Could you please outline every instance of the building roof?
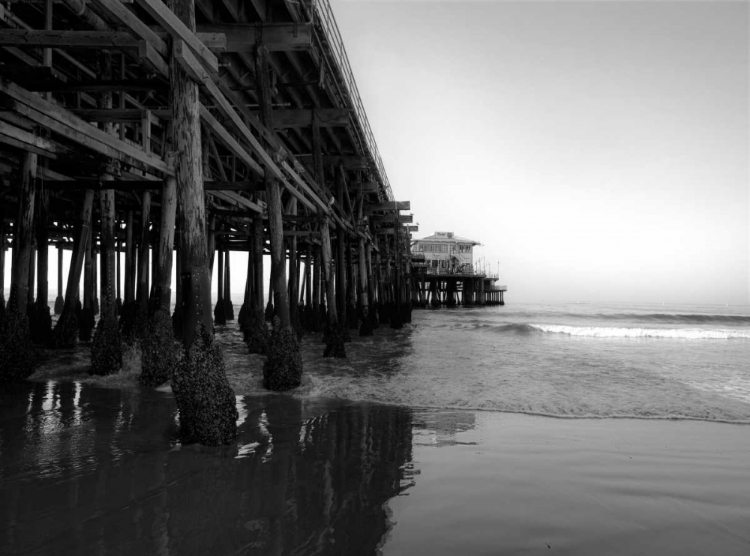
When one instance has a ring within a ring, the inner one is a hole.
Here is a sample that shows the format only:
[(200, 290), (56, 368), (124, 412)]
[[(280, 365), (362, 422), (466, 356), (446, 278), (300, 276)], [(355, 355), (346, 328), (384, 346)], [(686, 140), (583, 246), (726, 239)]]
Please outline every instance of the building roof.
[(429, 241), (433, 242), (454, 243), (468, 243), (474, 245), (481, 245), (480, 242), (459, 236), (456, 235), (452, 232), (436, 232), (432, 235), (419, 239), (414, 240), (417, 242)]

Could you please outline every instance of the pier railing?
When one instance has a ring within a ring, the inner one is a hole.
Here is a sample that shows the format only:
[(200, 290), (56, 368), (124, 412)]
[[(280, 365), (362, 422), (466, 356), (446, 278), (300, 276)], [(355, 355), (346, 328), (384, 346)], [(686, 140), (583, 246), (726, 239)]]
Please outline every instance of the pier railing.
[(308, 18), (313, 21), (316, 31), (316, 39), (320, 42), (320, 46), (329, 52), (333, 59), (335, 67), (331, 68), (328, 63), (328, 70), (337, 77), (337, 83), (343, 82), (346, 90), (341, 95), (354, 113), (354, 120), (358, 130), (358, 138), (363, 144), (359, 146), (370, 155), (385, 192), (386, 200), (394, 200), (392, 190), (358, 90), (348, 58), (345, 47), (328, 0), (310, 0), (311, 9), (304, 2), (300, 2), (308, 13)]

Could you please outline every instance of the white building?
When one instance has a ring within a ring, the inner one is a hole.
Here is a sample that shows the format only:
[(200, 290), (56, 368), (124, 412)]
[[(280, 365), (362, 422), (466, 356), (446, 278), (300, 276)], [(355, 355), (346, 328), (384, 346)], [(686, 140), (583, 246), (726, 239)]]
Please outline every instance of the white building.
[(428, 272), (459, 274), (470, 274), (474, 273), (473, 256), (473, 247), (481, 244), (476, 241), (458, 236), (451, 232), (435, 232), (433, 235), (413, 241), (411, 250), (416, 267), (424, 255), (424, 265), (428, 268)]

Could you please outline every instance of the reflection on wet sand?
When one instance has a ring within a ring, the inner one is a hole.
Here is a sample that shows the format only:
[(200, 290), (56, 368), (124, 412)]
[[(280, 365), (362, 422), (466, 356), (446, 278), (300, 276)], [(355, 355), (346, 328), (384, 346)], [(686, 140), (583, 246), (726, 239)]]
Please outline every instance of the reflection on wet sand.
[(29, 554), (372, 554), (386, 539), (391, 525), (386, 502), (411, 484), (412, 412), (403, 408), (336, 402), (302, 401), (284, 396), (248, 397), (240, 400), (240, 435), (237, 446), (213, 449), (178, 444), (175, 402), (169, 394), (97, 388), (79, 383), (49, 383), (16, 384), (0, 392), (0, 554)]

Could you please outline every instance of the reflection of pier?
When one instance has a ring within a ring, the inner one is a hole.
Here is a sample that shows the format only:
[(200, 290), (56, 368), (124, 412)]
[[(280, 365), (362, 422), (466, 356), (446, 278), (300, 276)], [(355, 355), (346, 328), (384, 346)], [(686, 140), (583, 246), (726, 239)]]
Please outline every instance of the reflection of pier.
[(106, 553), (139, 554), (374, 554), (392, 525), (385, 504), (414, 480), (408, 473), (412, 447), (412, 414), (404, 408), (360, 405), (334, 406), (288, 398), (245, 399), (238, 404), (243, 419), (239, 436), (242, 449), (175, 445), (174, 398), (155, 392), (131, 392), (66, 383), (27, 383), (3, 390), (0, 403), (0, 554), (83, 554)]

